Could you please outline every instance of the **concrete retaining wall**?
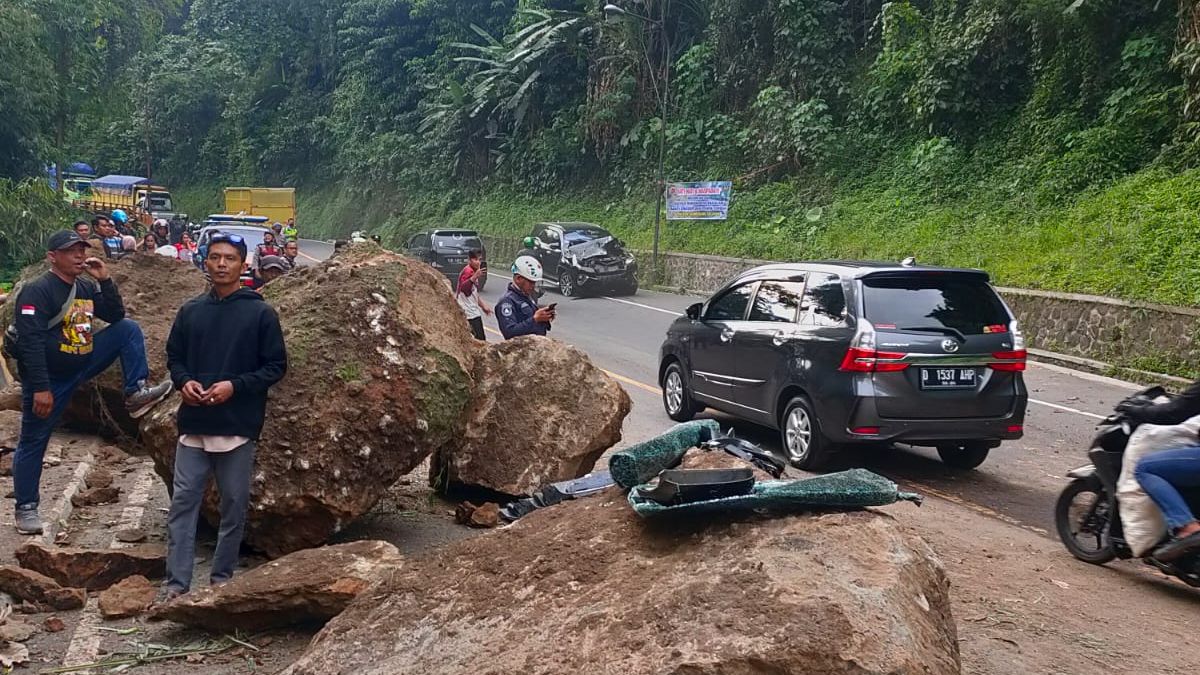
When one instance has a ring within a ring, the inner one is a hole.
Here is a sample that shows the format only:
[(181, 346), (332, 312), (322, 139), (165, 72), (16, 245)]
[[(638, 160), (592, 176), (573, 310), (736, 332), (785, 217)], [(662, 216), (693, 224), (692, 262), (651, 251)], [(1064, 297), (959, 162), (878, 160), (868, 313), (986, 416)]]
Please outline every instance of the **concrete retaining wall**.
[[(1001, 287), (999, 291), (1016, 314), (1032, 347), (1127, 368), (1192, 377), (1200, 368), (1200, 308), (1157, 305), (1096, 296)], [(710, 293), (738, 274), (768, 261), (670, 252), (660, 254), (660, 285), (672, 290), (703, 295)], [(485, 237), (492, 266), (497, 269), (506, 268), (521, 249), (520, 239)], [(634, 251), (645, 284), (650, 270), (650, 251)]]

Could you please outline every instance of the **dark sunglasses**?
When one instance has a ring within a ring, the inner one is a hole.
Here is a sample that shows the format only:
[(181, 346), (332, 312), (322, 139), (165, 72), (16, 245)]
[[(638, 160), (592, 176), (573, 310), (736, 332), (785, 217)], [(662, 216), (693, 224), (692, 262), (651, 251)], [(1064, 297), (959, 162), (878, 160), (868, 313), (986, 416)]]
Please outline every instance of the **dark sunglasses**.
[(239, 235), (220, 232), (213, 235), (210, 240), (210, 243), (229, 243), (238, 246), (245, 246), (245, 239)]

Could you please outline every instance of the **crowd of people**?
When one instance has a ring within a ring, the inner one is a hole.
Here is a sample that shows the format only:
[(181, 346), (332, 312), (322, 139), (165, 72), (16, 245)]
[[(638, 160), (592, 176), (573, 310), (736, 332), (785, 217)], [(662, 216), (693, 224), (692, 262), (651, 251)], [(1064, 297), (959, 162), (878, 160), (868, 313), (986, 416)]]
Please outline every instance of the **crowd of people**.
[[(73, 231), (106, 259), (113, 260), (137, 253), (159, 255), (198, 265), (195, 260), (200, 248), (190, 232), (189, 224), (179, 218), (169, 220), (157, 219), (150, 228), (139, 236), (138, 229), (122, 210), (115, 210), (110, 215), (98, 214), (89, 221), (80, 219), (73, 224)], [(245, 286), (257, 290), (270, 281), (298, 268), (299, 245), (295, 237), (297, 230), (293, 219), (289, 219), (286, 226), (278, 222), (264, 232), (262, 242), (257, 244), (246, 261), (241, 275)]]

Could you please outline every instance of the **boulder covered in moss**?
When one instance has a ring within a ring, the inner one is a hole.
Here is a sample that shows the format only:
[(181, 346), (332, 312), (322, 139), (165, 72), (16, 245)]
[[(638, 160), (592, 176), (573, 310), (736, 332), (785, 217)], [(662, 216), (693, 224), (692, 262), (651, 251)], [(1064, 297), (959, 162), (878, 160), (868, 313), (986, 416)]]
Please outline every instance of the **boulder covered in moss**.
[[(422, 463), (432, 453), (461, 442), (472, 392), (472, 373), (478, 349), (443, 278), (429, 266), (371, 246), (354, 248), (319, 266), (303, 268), (264, 287), (264, 296), (279, 314), (289, 354), (288, 376), (271, 390), (263, 435), (259, 441), (246, 534), (246, 543), (272, 557), (323, 544), (334, 533), (372, 508), (390, 485)], [(164, 480), (170, 481), (177, 435), (175, 413), (181, 400), (177, 394), (141, 420), (142, 439)], [(216, 490), (210, 490), (204, 509), (207, 520), (217, 523)]]

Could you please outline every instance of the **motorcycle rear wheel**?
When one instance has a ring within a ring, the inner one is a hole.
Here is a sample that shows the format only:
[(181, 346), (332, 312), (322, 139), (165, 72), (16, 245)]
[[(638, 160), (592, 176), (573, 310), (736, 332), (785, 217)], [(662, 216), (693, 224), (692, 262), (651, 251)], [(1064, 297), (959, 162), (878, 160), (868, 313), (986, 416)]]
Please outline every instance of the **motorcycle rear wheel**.
[[(1062, 543), (1072, 555), (1082, 561), (1103, 566), (1117, 557), (1108, 536), (1109, 520), (1112, 514), (1109, 502), (1109, 496), (1100, 481), (1094, 478), (1074, 480), (1066, 486), (1056, 502), (1055, 511), (1055, 525)], [(1077, 498), (1088, 494), (1095, 495), (1090, 503), (1084, 503), (1082, 511), (1072, 512), (1072, 507), (1081, 505), (1076, 503)], [(1085, 547), (1079, 537), (1085, 537), (1084, 541), (1095, 539), (1095, 546), (1091, 548)]]

